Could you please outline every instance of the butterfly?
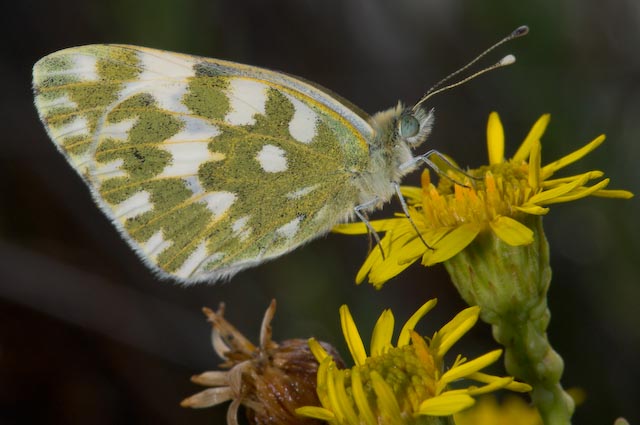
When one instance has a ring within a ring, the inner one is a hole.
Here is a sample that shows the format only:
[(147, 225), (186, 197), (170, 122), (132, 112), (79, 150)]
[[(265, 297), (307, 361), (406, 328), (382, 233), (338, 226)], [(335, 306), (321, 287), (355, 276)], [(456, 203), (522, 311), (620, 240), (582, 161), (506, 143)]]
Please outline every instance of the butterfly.
[(325, 233), (335, 225), (380, 207), (393, 196), (402, 177), (418, 166), (411, 150), (422, 144), (432, 130), (433, 112), (424, 108), (421, 101), (409, 108), (400, 104), (370, 117), (348, 102), (311, 83), (286, 74), (247, 65), (129, 45), (90, 45), (60, 50), (39, 60), (33, 67), (33, 86), (37, 111), (51, 139), (88, 186), (97, 204), (141, 259), (160, 276), (187, 283), (225, 279), (246, 268), (274, 259)]

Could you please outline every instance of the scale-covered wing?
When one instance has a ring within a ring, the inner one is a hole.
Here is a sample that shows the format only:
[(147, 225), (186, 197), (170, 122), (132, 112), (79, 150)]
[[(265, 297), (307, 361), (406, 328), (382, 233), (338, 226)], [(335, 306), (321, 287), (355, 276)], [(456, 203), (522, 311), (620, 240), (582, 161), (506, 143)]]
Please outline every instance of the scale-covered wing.
[(242, 269), (280, 255), (325, 232), (344, 218), (358, 201), (358, 192), (349, 180), (368, 165), (368, 142), (373, 132), (365, 120), (335, 98), (302, 81), (286, 75), (250, 66), (132, 46), (96, 45), (66, 49), (43, 58), (34, 67), (35, 104), (52, 140), (90, 187), (96, 201), (143, 260), (163, 276), (172, 276), (186, 283), (227, 278)]

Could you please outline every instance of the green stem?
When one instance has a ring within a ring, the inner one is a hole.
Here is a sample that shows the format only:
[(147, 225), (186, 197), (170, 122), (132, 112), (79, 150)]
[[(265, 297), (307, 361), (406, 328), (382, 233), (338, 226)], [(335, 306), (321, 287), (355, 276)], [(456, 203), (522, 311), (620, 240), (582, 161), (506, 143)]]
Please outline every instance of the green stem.
[(458, 291), (468, 304), (481, 306), (481, 318), (491, 325), (494, 338), (505, 347), (505, 367), (509, 374), (533, 386), (532, 398), (541, 415), (545, 425), (570, 425), (574, 406), (573, 400), (562, 388), (560, 381), (564, 367), (563, 360), (551, 347), (546, 332), (551, 317), (547, 304), (547, 291), (552, 277), (549, 262), (549, 247), (543, 232), (541, 217), (529, 218), (525, 224), (534, 231), (535, 239), (532, 244), (519, 247), (510, 246), (489, 232), (481, 233), (474, 242), (449, 261), (445, 265)]

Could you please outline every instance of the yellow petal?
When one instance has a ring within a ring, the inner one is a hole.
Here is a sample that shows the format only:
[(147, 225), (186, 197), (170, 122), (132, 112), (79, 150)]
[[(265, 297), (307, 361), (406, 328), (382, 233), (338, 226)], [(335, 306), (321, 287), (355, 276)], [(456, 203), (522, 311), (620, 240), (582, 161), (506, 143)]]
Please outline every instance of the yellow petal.
[(376, 267), (372, 269), (368, 277), (369, 281), (376, 289), (380, 289), (385, 283), (394, 277), (398, 275), (412, 264), (414, 262), (407, 262), (402, 264), (398, 264), (398, 262), (393, 262), (385, 261), (380, 267)]
[(582, 187), (575, 190), (563, 196), (559, 196), (550, 200), (544, 203), (547, 205), (572, 201), (586, 197), (602, 189), (608, 185), (610, 179), (604, 179), (604, 180), (590, 187)]
[(498, 164), (504, 162), (504, 131), (499, 116), (496, 112), (491, 112), (489, 116), (487, 127), (487, 146), (490, 165)]
[(402, 418), (401, 411), (392, 389), (389, 386), (384, 380), (379, 373), (375, 371), (371, 371), (370, 374), (371, 383), (374, 391), (377, 397), (377, 402), (379, 414), (382, 415), (383, 423), (396, 424), (402, 424)]
[(419, 335), (418, 333), (413, 330), (409, 331), (412, 346), (416, 359), (422, 364), (425, 369), (430, 370), (434, 370), (436, 367), (434, 363), (434, 359), (429, 346), (424, 338)]
[(437, 347), (437, 356), (443, 357), (454, 344), (470, 329), (475, 325), (480, 313), (480, 308), (477, 306), (473, 306), (467, 308), (460, 312), (451, 320), (440, 329), (435, 335), (433, 339), (432, 346)]
[(329, 422), (335, 419), (335, 415), (329, 410), (320, 407), (310, 406), (303, 406), (305, 407), (296, 408), (295, 411), (297, 415), (318, 419), (324, 421)]
[(360, 419), (364, 421), (365, 425), (377, 425), (377, 422), (369, 404), (362, 382), (362, 381), (358, 367), (351, 370), (352, 388), (353, 398), (360, 414)]
[[(369, 230), (364, 222), (357, 222), (353, 223), (338, 224), (330, 230), (334, 233), (351, 235), (360, 234), (368, 234)], [(376, 232), (384, 232), (395, 227), (397, 225), (396, 221), (400, 219), (394, 218), (386, 219), (370, 221), (368, 222)]]
[(380, 316), (374, 327), (372, 334), (370, 348), (370, 356), (378, 356), (384, 354), (390, 346), (394, 328), (394, 316), (390, 309), (386, 309)]
[(365, 362), (367, 355), (361, 338), (348, 308), (346, 305), (342, 305), (339, 310), (342, 330), (349, 349), (356, 365), (361, 365)]
[(382, 252), (388, 253), (393, 239), (393, 232), (388, 232), (382, 239), (379, 246), (375, 246), (369, 254), (358, 272), (355, 279), (356, 284), (362, 283), (367, 275), (374, 269), (380, 266), (384, 261), (382, 256)]
[(583, 175), (583, 176), (576, 178), (576, 180), (570, 183), (563, 184), (552, 189), (545, 190), (531, 197), (527, 202), (533, 204), (543, 205), (552, 199), (566, 194), (585, 184), (588, 180), (588, 176)]
[(316, 390), (317, 394), (322, 405), (330, 406), (330, 401), (327, 392), (327, 387), (328, 377), (330, 373), (330, 369), (334, 369), (334, 362), (331, 357), (327, 357), (319, 364), (317, 373), (316, 374), (317, 383)]
[(308, 341), (308, 345), (310, 349), (310, 350), (316, 359), (319, 363), (329, 356), (328, 354), (322, 345), (314, 338), (309, 338)]
[(509, 217), (504, 216), (500, 216), (490, 222), (490, 225), (494, 233), (503, 241), (512, 246), (518, 246), (530, 244), (534, 241), (534, 235), (533, 231), (523, 224)]
[(421, 202), (422, 198), (422, 187), (406, 186), (401, 186), (401, 192), (408, 204), (417, 204)]
[(422, 305), (407, 321), (402, 328), (398, 338), (396, 346), (401, 347), (408, 344), (410, 339), (410, 333), (409, 331), (414, 329), (418, 321), (432, 309), (434, 308), (437, 303), (437, 299), (431, 299)]
[(523, 205), (518, 207), (518, 206), (514, 207), (518, 210), (528, 214), (535, 215), (544, 215), (548, 213), (549, 212), (549, 208), (540, 207), (540, 206), (527, 203)]
[(450, 383), (456, 380), (463, 378), (484, 368), (498, 360), (502, 353), (502, 350), (498, 349), (485, 354), (472, 360), (461, 364), (452, 368), (443, 374), (438, 382), (436, 390), (437, 394), (441, 391)]
[(340, 374), (340, 372), (336, 373), (335, 369), (326, 374), (327, 380), (327, 394), (329, 402), (329, 405), (338, 423), (344, 423), (345, 416), (345, 412), (343, 412), (341, 402), (339, 398), (338, 394), (336, 390), (336, 379)]
[(335, 385), (336, 401), (342, 414), (345, 418), (345, 423), (351, 424), (355, 424), (359, 423), (358, 416), (355, 411), (351, 402), (351, 397), (347, 393), (345, 383), (346, 371), (337, 371), (336, 376)]
[[(372, 251), (361, 268), (356, 278), (356, 283), (360, 283), (368, 274), (370, 283), (377, 287), (381, 287), (385, 282), (398, 274), (411, 264), (411, 262), (401, 264), (397, 258), (411, 252), (414, 246), (419, 248), (418, 245), (413, 244), (407, 249), (407, 243), (413, 239), (417, 239), (417, 235), (412, 227), (408, 224), (397, 227), (393, 232), (388, 232), (382, 240), (376, 252)], [(382, 259), (382, 251), (384, 251), (386, 258)], [(409, 223), (406, 219), (402, 222)], [(420, 255), (425, 248), (423, 247)]]
[(545, 114), (540, 117), (532, 127), (525, 139), (516, 152), (512, 159), (514, 161), (519, 162), (527, 160), (532, 146), (534, 143), (539, 141), (544, 133), (548, 124), (550, 120), (550, 114)]
[(531, 147), (528, 165), (528, 180), (529, 186), (535, 190), (540, 186), (541, 182), (540, 178), (541, 168), (541, 143), (537, 140), (533, 142)]
[(579, 178), (586, 176), (588, 180), (590, 180), (602, 177), (605, 173), (601, 171), (596, 170), (590, 171), (582, 174), (565, 177), (554, 179), (547, 179), (542, 183), (542, 187), (551, 188), (563, 184), (571, 182)]
[(401, 265), (407, 263), (412, 263), (422, 256), (424, 254), (425, 250), (429, 249), (420, 238), (416, 236), (414, 239), (404, 245), (389, 258)]
[(524, 393), (526, 392), (530, 392), (534, 389), (529, 385), (525, 383), (516, 381), (513, 381), (508, 385), (504, 388), (511, 391)]
[(422, 240), (418, 238), (408, 243), (403, 247), (400, 255), (398, 255), (398, 263), (402, 264), (408, 261), (412, 262), (424, 254), (426, 250), (431, 250), (431, 248), (435, 248), (438, 243), (445, 235), (451, 231), (452, 227), (440, 227), (433, 229), (429, 229), (423, 232), (422, 233), (423, 240), (430, 246), (426, 247)]
[[(467, 376), (468, 379), (474, 380), (480, 382), (487, 383), (491, 383), (498, 379), (503, 379), (498, 377), (480, 372), (476, 372)], [(529, 392), (533, 389), (531, 386), (525, 383), (517, 381), (513, 381), (504, 387), (505, 388), (517, 392)]]
[(501, 377), (497, 378), (490, 383), (486, 385), (474, 388), (468, 389), (468, 395), (476, 396), (488, 393), (493, 392), (500, 389), (505, 388), (514, 381), (512, 377)]
[(475, 401), (472, 397), (466, 394), (455, 394), (449, 395), (446, 393), (438, 396), (430, 398), (421, 403), (417, 412), (422, 415), (437, 416), (448, 416), (461, 411), (473, 405)]
[(592, 196), (607, 198), (612, 198), (629, 199), (633, 197), (634, 195), (632, 192), (624, 190), (600, 190), (593, 193)]
[(422, 264), (428, 266), (450, 259), (461, 251), (475, 239), (481, 229), (481, 225), (476, 223), (469, 223), (459, 226), (445, 236), (434, 246), (434, 250), (427, 250), (423, 257)]
[(547, 165), (542, 168), (542, 179), (545, 180), (552, 175), (558, 170), (580, 159), (598, 147), (605, 139), (605, 135), (601, 135), (583, 147), (566, 156)]

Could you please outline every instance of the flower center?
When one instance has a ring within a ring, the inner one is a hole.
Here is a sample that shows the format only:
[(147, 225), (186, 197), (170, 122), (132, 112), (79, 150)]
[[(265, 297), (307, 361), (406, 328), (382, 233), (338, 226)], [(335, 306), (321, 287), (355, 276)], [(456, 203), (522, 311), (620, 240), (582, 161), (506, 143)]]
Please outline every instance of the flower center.
[(517, 208), (535, 193), (534, 189), (530, 187), (528, 180), (528, 164), (524, 162), (514, 163), (508, 161), (502, 163), (482, 167), (468, 171), (469, 175), (477, 178), (477, 180), (466, 179), (465, 186), (457, 184), (446, 178), (440, 178), (437, 188), (431, 183), (429, 170), (425, 170), (422, 176), (422, 205), (414, 205), (417, 209), (421, 207), (424, 218), (424, 227), (433, 229), (445, 227), (453, 227), (468, 223), (475, 223), (479, 225), (486, 225), (498, 216), (505, 216), (517, 218), (523, 215)]
[(400, 347), (391, 348), (384, 355), (367, 358), (365, 364), (356, 367), (360, 373), (370, 405), (374, 408), (376, 397), (372, 386), (367, 384), (371, 381), (370, 375), (372, 371), (377, 372), (391, 389), (399, 405), (401, 411), (410, 416), (418, 410), (420, 403), (436, 395), (436, 368), (433, 357), (427, 352), (427, 361), (421, 356), (417, 356), (414, 344)]

